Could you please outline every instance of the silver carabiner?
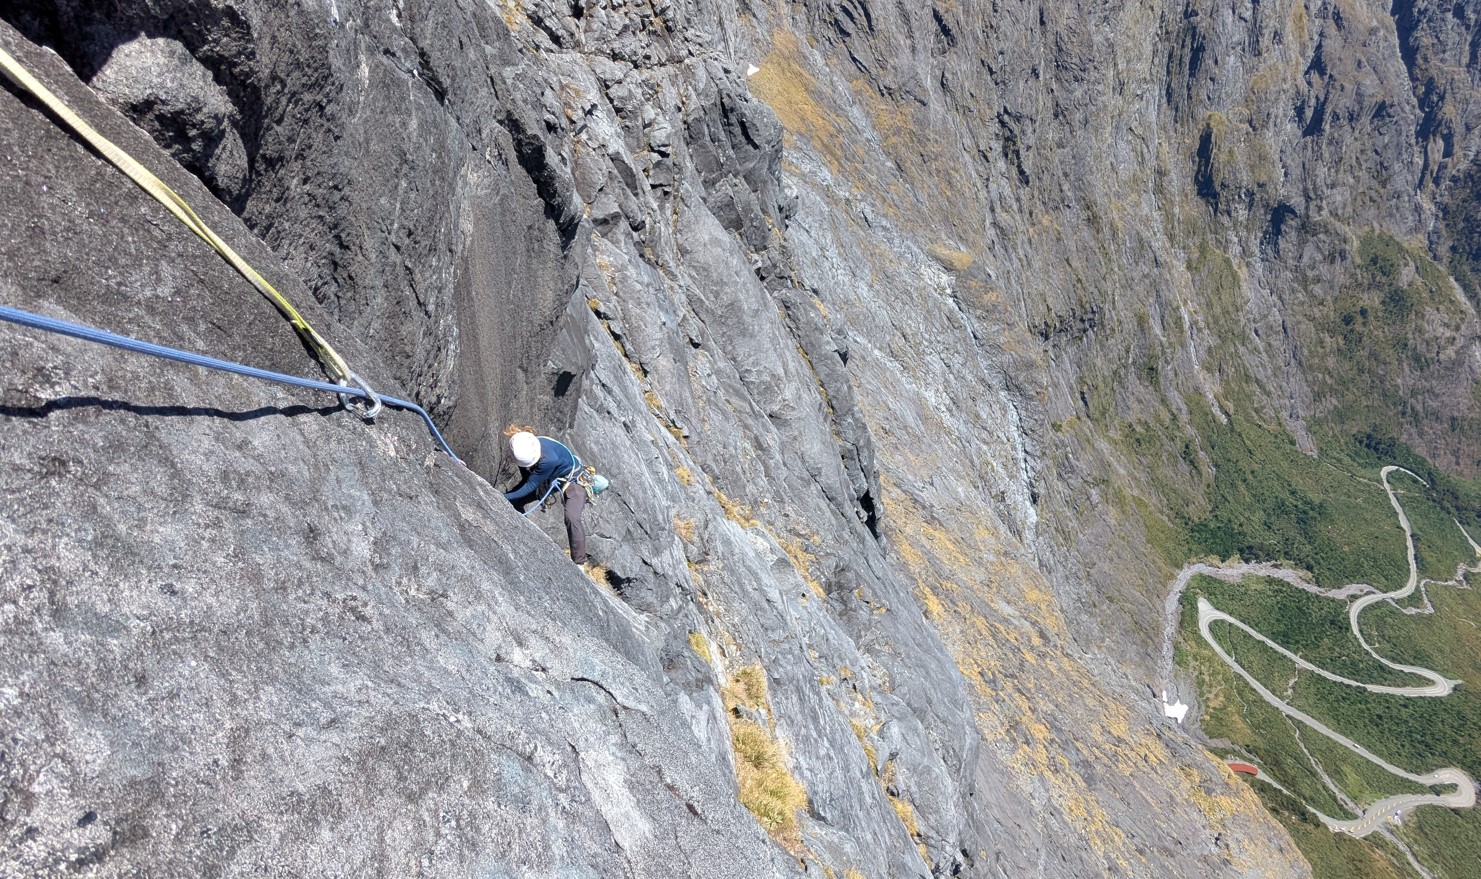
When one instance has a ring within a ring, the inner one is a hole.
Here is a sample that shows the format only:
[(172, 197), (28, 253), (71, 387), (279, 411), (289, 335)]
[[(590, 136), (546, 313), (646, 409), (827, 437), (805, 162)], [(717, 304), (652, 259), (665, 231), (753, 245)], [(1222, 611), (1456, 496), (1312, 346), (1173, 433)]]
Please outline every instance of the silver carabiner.
[(372, 421), (379, 413), (383, 407), (383, 403), (379, 395), (356, 373), (351, 371), (348, 376), (348, 380), (344, 378), (339, 379), (338, 384), (347, 387), (351, 379), (369, 398), (369, 403), (365, 403), (365, 398), (356, 397), (346, 394), (340, 394), (339, 399), (345, 408), (355, 412), (364, 421)]

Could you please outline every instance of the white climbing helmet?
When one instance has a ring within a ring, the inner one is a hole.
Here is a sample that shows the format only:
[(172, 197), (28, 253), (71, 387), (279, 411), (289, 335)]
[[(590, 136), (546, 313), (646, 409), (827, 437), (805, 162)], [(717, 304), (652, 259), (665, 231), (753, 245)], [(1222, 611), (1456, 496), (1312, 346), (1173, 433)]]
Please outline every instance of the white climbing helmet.
[(510, 445), (513, 456), (518, 465), (522, 467), (530, 467), (537, 463), (541, 455), (540, 441), (536, 435), (527, 431), (520, 431), (510, 436)]

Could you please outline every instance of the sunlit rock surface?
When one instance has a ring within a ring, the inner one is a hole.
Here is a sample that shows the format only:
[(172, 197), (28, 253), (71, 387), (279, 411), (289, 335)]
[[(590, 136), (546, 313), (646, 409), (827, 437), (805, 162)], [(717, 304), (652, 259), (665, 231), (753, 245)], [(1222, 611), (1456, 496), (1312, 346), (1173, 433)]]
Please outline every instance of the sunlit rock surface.
[[(0, 326), (0, 873), (23, 875), (375, 875), (1296, 876), (1307, 868), (1256, 799), (1161, 711), (1158, 625), (1170, 564), (1148, 548), (1144, 509), (1200, 503), (1209, 479), (1189, 421), (1251, 407), (1309, 444), (1308, 420), (1338, 408), (1321, 323), (1365, 233), (1430, 247), (1458, 278), (1470, 264), (1474, 134), (1464, 66), (1475, 20), (1408, 7), (1388, 13), (1286, 4), (1250, 15), (1207, 4), (1100, 7), (960, 4), (627, 2), (257, 2), (19, 3), (6, 7), (0, 43), (184, 195), (293, 300), (372, 383), (427, 405), (471, 467), (442, 458), (413, 417), (389, 413), (367, 427), (326, 399)], [(0, 302), (305, 376), (318, 368), (266, 302), (170, 216), (13, 90), (0, 94)], [(520, 519), (489, 484), (510, 481), (499, 431), (513, 421), (564, 437), (615, 481), (588, 516), (604, 583), (590, 583), (565, 559), (558, 511)], [(1434, 351), (1403, 380), (1429, 407), (1404, 439), (1459, 470), (1476, 467), (1477, 295), (1457, 285), (1454, 300), (1415, 319)], [(739, 803), (725, 690), (740, 670), (765, 670), (766, 705), (739, 712), (768, 731), (809, 796), (795, 835), (761, 826)]]

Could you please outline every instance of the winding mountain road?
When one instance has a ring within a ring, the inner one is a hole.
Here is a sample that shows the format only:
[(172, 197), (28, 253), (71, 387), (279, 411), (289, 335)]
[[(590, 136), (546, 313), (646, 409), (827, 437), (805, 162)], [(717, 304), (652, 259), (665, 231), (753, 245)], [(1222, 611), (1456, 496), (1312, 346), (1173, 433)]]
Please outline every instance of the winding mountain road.
[[(1178, 604), (1183, 591), (1195, 576), (1203, 575), (1234, 583), (1248, 576), (1272, 577), (1321, 596), (1342, 600), (1361, 594), (1349, 607), (1349, 626), (1355, 638), (1373, 658), (1389, 668), (1428, 680), (1427, 686), (1398, 687), (1364, 683), (1345, 678), (1315, 666), (1234, 617), (1216, 608), (1202, 595), (1198, 601), (1198, 622), (1200, 634), (1222, 661), (1243, 678), (1268, 704), (1391, 774), (1425, 786), (1454, 786), (1454, 791), (1444, 794), (1409, 794), (1385, 798), (1367, 806), (1357, 819), (1336, 819), (1310, 806), (1305, 806), (1331, 830), (1361, 837), (1379, 828), (1388, 817), (1424, 805), (1469, 809), (1476, 804), (1476, 783), (1459, 768), (1444, 768), (1418, 775), (1390, 763), (1276, 696), (1241, 666), (1218, 642), (1210, 630), (1213, 624), (1223, 622), (1242, 630), (1302, 668), (1335, 682), (1379, 693), (1412, 697), (1444, 697), (1461, 681), (1453, 681), (1431, 670), (1394, 662), (1380, 655), (1363, 637), (1358, 621), (1361, 612), (1375, 603), (1405, 598), (1420, 587), (1412, 527), (1388, 479), (1397, 470), (1426, 485), (1417, 475), (1400, 467), (1388, 466), (1381, 471), (1381, 481), (1406, 535), (1408, 577), (1404, 587), (1387, 594), (1365, 584), (1354, 584), (1335, 590), (1324, 590), (1312, 584), (1306, 574), (1267, 563), (1215, 566), (1201, 563), (1186, 566), (1175, 580), (1165, 607), (1168, 626), (1164, 643), (1163, 665), (1166, 679), (1172, 678), (1172, 645), (1178, 619)], [(1466, 573), (1481, 571), (1480, 565), (1459, 568), (1450, 585), (1459, 585)], [(1480, 560), (1481, 549), (1462, 526), (1461, 530)], [(1275, 785), (1262, 771), (1259, 777)]]

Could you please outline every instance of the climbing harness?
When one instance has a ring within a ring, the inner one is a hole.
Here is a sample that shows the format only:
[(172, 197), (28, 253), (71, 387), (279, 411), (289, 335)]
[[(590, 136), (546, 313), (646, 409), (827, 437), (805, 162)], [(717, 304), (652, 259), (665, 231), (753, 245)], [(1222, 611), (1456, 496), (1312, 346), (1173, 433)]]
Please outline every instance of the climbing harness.
[(344, 396), (370, 400), (370, 407), (361, 413), (362, 418), (371, 419), (376, 412), (375, 395), (325, 339), (308, 322), (289, 301), (215, 233), (204, 222), (183, 199), (154, 174), (83, 120), (52, 92), (43, 85), (12, 55), (0, 47), (0, 71), (20, 88), (28, 92), (110, 162), (160, 203), (199, 237), (212, 247), (278, 309), (302, 337), (331, 377), (342, 386), (358, 385), (365, 393), (348, 390), (340, 391)]
[(600, 475), (593, 466), (585, 464), (568, 446), (558, 440), (542, 436), (541, 440), (549, 440), (564, 449), (573, 461), (573, 466), (565, 475), (554, 477), (537, 504), (521, 514), (526, 517), (545, 507), (549, 498), (558, 490), (563, 493), (572, 484), (580, 485), (587, 490), (589, 498), (593, 500), (610, 486), (610, 481), (605, 477)]
[(361, 381), (357, 388), (275, 372), (137, 340), (105, 331), (69, 322), (46, 317), (6, 306), (0, 306), (0, 319), (24, 326), (183, 363), (302, 388), (355, 398), (368, 402), (371, 412), (378, 411), (382, 405), (413, 412), (420, 416), (444, 452), (460, 465), (464, 463), (451, 449), (427, 412), (415, 403), (388, 396), (378, 395)]
[(594, 468), (588, 467), (589, 482), (582, 482), (583, 486), (587, 488), (590, 494), (593, 499), (607, 490), (610, 486), (610, 480), (606, 477), (596, 472)]
[(565, 474), (552, 479), (545, 492), (535, 506), (521, 514), (526, 518), (533, 512), (544, 509), (548, 500), (558, 487), (562, 492), (569, 483), (569, 478), (581, 465), (580, 459), (568, 446), (553, 438), (541, 436), (541, 440), (549, 440), (564, 449), (574, 462), (572, 469)]
[(595, 467), (585, 463), (568, 447), (561, 444), (571, 456), (574, 462), (574, 466), (564, 477), (560, 477), (556, 480), (562, 493), (573, 484), (578, 485), (586, 490), (590, 499), (594, 502), (597, 496), (606, 490), (610, 485), (610, 480), (598, 473)]

